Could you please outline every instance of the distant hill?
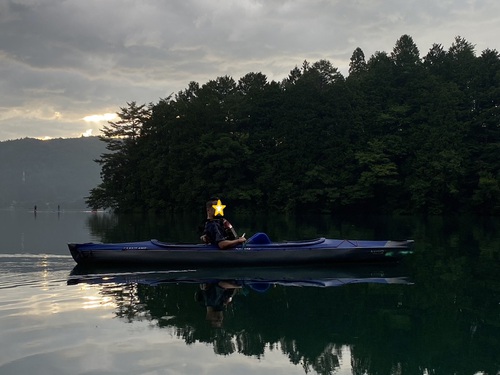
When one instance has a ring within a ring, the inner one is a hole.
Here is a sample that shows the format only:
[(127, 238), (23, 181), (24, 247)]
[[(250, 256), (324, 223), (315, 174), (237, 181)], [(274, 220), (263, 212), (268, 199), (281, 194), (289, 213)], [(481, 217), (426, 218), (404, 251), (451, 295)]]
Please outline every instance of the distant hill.
[(55, 210), (59, 206), (63, 209), (76, 209), (85, 208), (84, 197), (88, 196), (89, 190), (100, 183), (100, 166), (94, 161), (105, 151), (105, 144), (96, 137), (83, 137), (68, 139), (57, 139), (45, 141), (28, 138), (17, 140), (0, 142), (0, 208), (12, 207), (17, 208), (33, 208), (35, 204), (39, 210)]

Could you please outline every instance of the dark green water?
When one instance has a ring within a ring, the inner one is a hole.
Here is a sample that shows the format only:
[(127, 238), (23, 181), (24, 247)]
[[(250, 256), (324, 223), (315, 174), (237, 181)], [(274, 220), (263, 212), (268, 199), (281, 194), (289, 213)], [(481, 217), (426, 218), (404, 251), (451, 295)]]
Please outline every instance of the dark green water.
[[(230, 219), (240, 232), (266, 231), (274, 240), (318, 238), (390, 239), (413, 238), (416, 242), (415, 253), (396, 266), (334, 267), (311, 274), (324, 283), (261, 283), (238, 288), (217, 324), (207, 320), (206, 306), (194, 299), (201, 279), (213, 279), (217, 272), (192, 271), (180, 282), (177, 275), (168, 271), (141, 273), (107, 273), (103, 275), (79, 275), (65, 247), (66, 242), (139, 240), (153, 238), (176, 242), (195, 242), (201, 214), (170, 216), (116, 216), (100, 213), (40, 212), (35, 216), (29, 212), (0, 212), (4, 241), (0, 248), (0, 374), (36, 373), (41, 374), (216, 374), (243, 373), (276, 374), (500, 374), (500, 219), (456, 218), (375, 217), (342, 218), (323, 216), (233, 215)], [(224, 271), (235, 278), (272, 277), (277, 274), (263, 269), (251, 271), (237, 270)], [(308, 270), (299, 270), (289, 275), (300, 277)]]

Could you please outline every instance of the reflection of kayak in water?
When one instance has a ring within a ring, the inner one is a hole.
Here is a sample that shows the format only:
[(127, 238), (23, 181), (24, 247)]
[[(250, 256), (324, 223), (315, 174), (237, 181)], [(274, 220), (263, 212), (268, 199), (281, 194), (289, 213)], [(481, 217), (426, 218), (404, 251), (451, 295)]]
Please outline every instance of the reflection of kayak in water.
[(220, 250), (216, 245), (188, 244), (178, 244), (166, 243), (154, 240), (140, 242), (118, 243), (98, 243), (68, 244), (72, 256), (78, 264), (147, 264), (162, 265), (222, 266), (227, 265), (256, 266), (275, 265), (273, 266), (336, 263), (356, 263), (390, 261), (398, 260), (412, 250), (413, 240), (391, 241), (367, 241), (328, 239), (322, 238), (304, 241), (272, 242), (265, 233), (257, 233), (244, 244), (229, 250)]
[(222, 280), (232, 280), (241, 285), (246, 285), (257, 291), (266, 290), (271, 285), (277, 285), (301, 287), (330, 287), (362, 283), (395, 284), (411, 284), (408, 277), (397, 267), (382, 270), (370, 267), (353, 267), (338, 269), (294, 267), (280, 268), (270, 268), (266, 267), (239, 269), (234, 268), (187, 270), (174, 270), (156, 271), (136, 270), (121, 268), (91, 268), (76, 265), (68, 279), (68, 284), (106, 284), (110, 283), (123, 284), (135, 283), (151, 285), (193, 283), (212, 283)]

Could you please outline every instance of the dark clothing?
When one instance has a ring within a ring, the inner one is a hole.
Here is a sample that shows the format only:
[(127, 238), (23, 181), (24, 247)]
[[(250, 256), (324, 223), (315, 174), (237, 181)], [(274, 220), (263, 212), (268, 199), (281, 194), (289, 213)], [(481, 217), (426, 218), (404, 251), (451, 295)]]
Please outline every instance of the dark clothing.
[(207, 220), (205, 224), (204, 234), (208, 237), (210, 243), (214, 245), (218, 245), (218, 243), (224, 240), (228, 239), (223, 223), (221, 219), (214, 219), (212, 220)]
[(211, 284), (207, 284), (206, 289), (202, 290), (203, 300), (204, 304), (208, 307), (212, 307), (214, 311), (222, 311), (232, 296), (234, 295), (235, 291), (234, 289), (227, 289), (223, 288), (216, 283)]

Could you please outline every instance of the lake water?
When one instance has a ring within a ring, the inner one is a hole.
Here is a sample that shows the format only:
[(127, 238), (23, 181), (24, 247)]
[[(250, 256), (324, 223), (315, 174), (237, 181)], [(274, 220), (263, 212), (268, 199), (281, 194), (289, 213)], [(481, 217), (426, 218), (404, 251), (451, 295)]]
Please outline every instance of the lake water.
[[(361, 267), (331, 267), (319, 270), (303, 269), (287, 270), (283, 280), (283, 270), (262, 269), (244, 270), (165, 270), (87, 273), (77, 269), (66, 248), (66, 242), (142, 240), (152, 238), (177, 242), (196, 241), (201, 214), (172, 216), (137, 215), (119, 216), (104, 213), (0, 211), (0, 375), (21, 374), (293, 374), (500, 374), (500, 219), (385, 217), (338, 218), (325, 216), (236, 215), (230, 219), (241, 232), (267, 231), (276, 241), (319, 237), (369, 239), (416, 239), (415, 253), (398, 265)], [(208, 311), (201, 297), (210, 288), (219, 288), (229, 302), (221, 313)], [(237, 289), (222, 291), (221, 284), (212, 285), (223, 273)]]

